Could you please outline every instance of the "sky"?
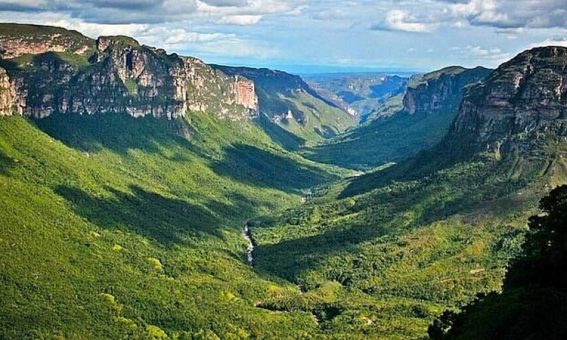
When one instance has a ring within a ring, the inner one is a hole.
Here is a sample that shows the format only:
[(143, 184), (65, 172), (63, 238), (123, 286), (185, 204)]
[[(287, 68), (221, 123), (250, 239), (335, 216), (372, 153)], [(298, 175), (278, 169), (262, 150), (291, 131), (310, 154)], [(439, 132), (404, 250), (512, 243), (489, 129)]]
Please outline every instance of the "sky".
[(143, 44), (164, 48), (169, 52), (201, 58), (210, 63), (278, 68), (298, 73), (385, 70), (428, 71), (451, 65), (495, 67), (523, 50), (536, 46), (551, 45), (567, 46), (567, 0), (309, 0), (54, 0), (0, 0), (0, 21), (54, 25), (77, 30), (90, 37), (119, 34), (133, 36)]

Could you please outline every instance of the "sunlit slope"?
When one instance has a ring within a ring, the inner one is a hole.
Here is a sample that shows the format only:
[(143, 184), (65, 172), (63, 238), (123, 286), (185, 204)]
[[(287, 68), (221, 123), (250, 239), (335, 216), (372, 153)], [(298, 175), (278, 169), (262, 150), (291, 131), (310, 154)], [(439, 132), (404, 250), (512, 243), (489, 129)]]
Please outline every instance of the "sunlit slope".
[(274, 211), (298, 203), (300, 191), (337, 176), (322, 168), (289, 154), (274, 146), (262, 131), (251, 123), (222, 121), (205, 114), (190, 114), (191, 123), (148, 118), (140, 119), (111, 114), (94, 116), (56, 115), (45, 120), (33, 121), (19, 117), (0, 118), (0, 254), (2, 289), (0, 295), (0, 335), (7, 338), (36, 337), (139, 337), (189, 335), (229, 337), (262, 334), (266, 336), (298, 335), (305, 331), (313, 332), (316, 325), (308, 313), (277, 314), (256, 308), (255, 303), (269, 295), (272, 290), (297, 290), (282, 283), (269, 282), (254, 273), (245, 261), (245, 243), (240, 234), (242, 222), (253, 215)]

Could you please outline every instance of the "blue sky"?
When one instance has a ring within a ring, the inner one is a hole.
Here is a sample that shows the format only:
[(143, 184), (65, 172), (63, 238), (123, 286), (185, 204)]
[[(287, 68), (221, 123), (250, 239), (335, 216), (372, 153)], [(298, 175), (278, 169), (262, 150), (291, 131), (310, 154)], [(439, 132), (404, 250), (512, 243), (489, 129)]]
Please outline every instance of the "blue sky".
[(567, 0), (402, 0), (398, 1), (376, 0), (347, 0), (343, 1), (323, 0), (127, 0), (0, 0), (0, 21), (55, 25), (78, 30), (91, 37), (114, 34), (130, 35), (145, 44), (164, 48), (170, 52), (199, 57), (207, 62), (237, 65), (274, 67), (300, 72), (318, 69), (328, 71), (350, 71), (376, 69), (413, 70), (423, 71), (453, 65), (494, 67), (525, 49), (541, 45), (567, 45)]

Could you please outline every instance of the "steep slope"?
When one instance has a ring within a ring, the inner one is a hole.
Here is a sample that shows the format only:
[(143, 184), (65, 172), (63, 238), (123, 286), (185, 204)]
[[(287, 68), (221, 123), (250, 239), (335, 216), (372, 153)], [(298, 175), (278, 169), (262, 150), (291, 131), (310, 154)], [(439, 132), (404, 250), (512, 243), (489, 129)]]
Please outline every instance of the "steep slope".
[[(304, 140), (300, 145), (320, 141), (334, 136), (356, 124), (356, 118), (327, 99), (321, 96), (298, 76), (275, 70), (220, 66), (216, 65), (214, 67), (229, 75), (244, 77), (254, 82), (258, 93), (259, 111), (267, 117), (278, 126)], [(283, 145), (289, 148), (294, 146), (290, 144)]]
[[(303, 154), (310, 159), (356, 169), (367, 169), (393, 162), (397, 162), (413, 155), (438, 143), (448, 131), (451, 123), (459, 111), (459, 105), (468, 86), (478, 82), (487, 76), (490, 70), (479, 67), (472, 69), (467, 69), (459, 67), (449, 67), (434, 72), (412, 78), (409, 84), (402, 101), (403, 105), (397, 112), (389, 114), (390, 118), (375, 119), (331, 141), (306, 150)], [(398, 104), (394, 103), (393, 99), (384, 103), (388, 111), (396, 110)]]
[[(565, 48), (547, 47), (524, 52), (489, 75), (486, 81), (470, 89), (449, 132), (439, 145), (387, 169), (351, 179), (323, 189), (305, 205), (272, 218), (261, 219), (253, 230), (258, 246), (256, 262), (259, 268), (297, 283), (309, 291), (317, 291), (332, 282), (338, 282), (331, 304), (336, 312), (324, 319), (322, 326), (340, 334), (372, 334), (387, 337), (415, 338), (425, 336), (429, 322), (446, 309), (455, 309), (474, 298), (477, 293), (499, 291), (508, 259), (519, 252), (527, 218), (537, 211), (537, 201), (549, 188), (567, 182), (567, 145), (565, 141), (564, 88), (559, 86), (566, 75), (567, 56)], [(320, 305), (299, 299), (294, 301), (272, 300), (267, 306), (275, 309), (316, 311)], [(524, 66), (533, 74), (518, 87), (514, 86), (515, 73)], [(495, 102), (484, 93), (499, 95)], [(497, 103), (496, 108), (486, 103)]]

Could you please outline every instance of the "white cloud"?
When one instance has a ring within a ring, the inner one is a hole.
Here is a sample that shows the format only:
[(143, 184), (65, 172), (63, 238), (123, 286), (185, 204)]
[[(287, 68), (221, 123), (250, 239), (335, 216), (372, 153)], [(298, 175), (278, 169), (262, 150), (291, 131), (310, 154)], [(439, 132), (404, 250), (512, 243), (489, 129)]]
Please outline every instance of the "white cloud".
[(396, 9), (394, 10), (388, 11), (382, 23), (380, 23), (371, 27), (375, 30), (390, 30), (394, 31), (417, 32), (429, 32), (433, 29), (433, 25), (429, 23), (424, 22), (420, 22), (416, 17), (412, 16), (406, 11)]
[(262, 18), (264, 16), (260, 15), (231, 15), (229, 16), (225, 16), (221, 18), (218, 22), (219, 24), (238, 25), (243, 26), (254, 25), (258, 23)]

